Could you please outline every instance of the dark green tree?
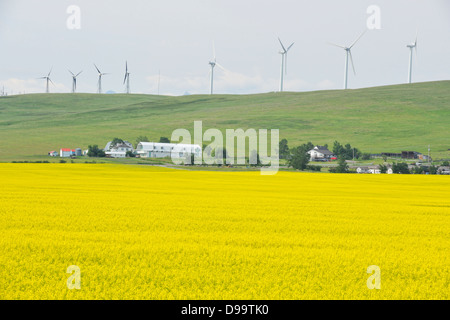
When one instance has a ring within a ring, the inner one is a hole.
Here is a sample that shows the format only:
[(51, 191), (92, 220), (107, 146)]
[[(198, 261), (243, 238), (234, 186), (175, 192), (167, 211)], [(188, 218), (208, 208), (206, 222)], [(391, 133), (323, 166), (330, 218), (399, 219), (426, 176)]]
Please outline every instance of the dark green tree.
[(423, 168), (419, 166), (415, 166), (412, 171), (413, 171), (414, 174), (422, 174), (424, 173), (424, 169)]
[(288, 143), (287, 139), (282, 139), (279, 143), (279, 158), (282, 159), (286, 159), (288, 158), (290, 153), (289, 150)]
[(309, 162), (310, 157), (307, 153), (307, 152), (312, 149), (309, 149), (307, 143), (292, 149), (292, 155), (290, 159), (289, 160), (289, 167), (292, 167), (297, 170), (305, 170)]
[(344, 156), (340, 156), (338, 159), (338, 165), (335, 169), (335, 172), (338, 173), (347, 173), (349, 172), (349, 168), (347, 162), (345, 160)]
[(333, 154), (337, 156), (338, 157), (344, 155), (345, 155), (345, 148), (337, 141), (335, 141), (333, 145), (333, 151), (332, 149)]
[(119, 144), (123, 144), (125, 142), (122, 139), (118, 138), (114, 138), (111, 143), (111, 147), (113, 147)]
[(104, 157), (106, 156), (104, 150), (100, 149), (97, 144), (92, 146), (90, 144), (88, 147), (88, 154), (87, 152), (88, 157)]
[(170, 139), (166, 137), (160, 137), (160, 138), (159, 142), (162, 143), (170, 143)]
[(437, 174), (438, 171), (438, 167), (433, 165), (429, 168), (429, 170), (430, 174), (434, 174), (433, 175)]
[(392, 166), (393, 173), (402, 174), (410, 174), (407, 163), (393, 163), (393, 168)]

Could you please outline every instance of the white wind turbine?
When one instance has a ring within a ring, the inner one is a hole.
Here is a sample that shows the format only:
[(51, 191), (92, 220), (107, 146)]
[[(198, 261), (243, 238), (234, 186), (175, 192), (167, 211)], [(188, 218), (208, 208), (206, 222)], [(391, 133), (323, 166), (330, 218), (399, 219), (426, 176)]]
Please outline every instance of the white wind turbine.
[(349, 57), (351, 63), (354, 74), (356, 75), (356, 73), (353, 61), (351, 50), (353, 47), (360, 39), (365, 33), (367, 31), (365, 31), (348, 47), (331, 43), (330, 44), (341, 48), (345, 50), (346, 54), (345, 61), (345, 68), (344, 85), (344, 89), (347, 89), (348, 81), (348, 69)]
[(108, 73), (102, 73), (94, 63), (94, 65), (95, 67), (98, 72), (99, 77), (98, 82), (98, 93), (101, 94), (102, 92), (102, 76), (110, 74)]
[(214, 69), (216, 65), (222, 69), (222, 70), (226, 71), (226, 69), (218, 63), (216, 58), (215, 47), (214, 42), (213, 45), (213, 60), (208, 62), (211, 68), (210, 73), (210, 94), (212, 95), (214, 91)]
[(281, 61), (280, 83), (280, 92), (284, 91), (283, 90), (284, 74), (287, 74), (287, 55), (290, 48), (295, 44), (293, 43), (286, 49), (280, 39), (279, 37), (278, 39), (282, 47), (282, 51), (278, 52), (280, 53), (282, 58)]
[(77, 74), (76, 75), (72, 72), (69, 69), (69, 71), (72, 75), (73, 80), (72, 87), (72, 93), (76, 93), (77, 81), (77, 77), (84, 71), (81, 71)]
[(408, 83), (412, 83), (412, 76), (413, 58), (413, 48), (416, 52), (416, 57), (417, 55), (417, 35), (416, 33), (416, 38), (414, 42), (410, 44), (406, 45), (408, 46), (406, 47), (410, 49), (409, 62), (408, 81)]
[(126, 93), (129, 94), (130, 92), (130, 72), (129, 74), (128, 69), (127, 60), (126, 63), (126, 68), (124, 80), (123, 84), (125, 84), (126, 81)]
[(47, 76), (45, 76), (37, 79), (45, 79), (46, 81), (46, 93), (49, 93), (49, 82), (51, 82), (54, 86), (54, 84), (50, 78), (50, 75), (52, 71), (52, 67), (51, 69)]

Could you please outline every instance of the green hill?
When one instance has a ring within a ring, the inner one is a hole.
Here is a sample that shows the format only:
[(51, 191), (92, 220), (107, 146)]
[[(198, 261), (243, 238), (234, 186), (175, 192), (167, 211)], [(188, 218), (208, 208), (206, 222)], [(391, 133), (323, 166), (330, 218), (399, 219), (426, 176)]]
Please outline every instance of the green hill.
[(80, 147), (84, 149), (90, 144), (97, 144), (102, 147), (112, 138), (117, 137), (134, 142), (136, 136), (145, 135), (156, 141), (161, 136), (170, 137), (173, 130), (177, 128), (193, 129), (193, 120), (202, 120), (204, 128), (237, 129), (255, 128), (280, 129), (280, 138), (287, 138), (291, 147), (310, 140), (315, 144), (332, 144), (334, 140), (354, 145), (363, 151), (375, 153), (408, 150), (427, 152), (427, 145), (431, 144), (433, 156), (450, 158), (450, 81), (443, 81), (352, 90), (321, 91), (300, 93), (273, 93), (250, 95), (200, 95), (173, 97), (148, 95), (45, 94), (33, 94), (17, 96), (0, 97), (0, 161), (16, 160), (38, 155), (46, 155), (48, 151), (63, 147), (72, 148)]

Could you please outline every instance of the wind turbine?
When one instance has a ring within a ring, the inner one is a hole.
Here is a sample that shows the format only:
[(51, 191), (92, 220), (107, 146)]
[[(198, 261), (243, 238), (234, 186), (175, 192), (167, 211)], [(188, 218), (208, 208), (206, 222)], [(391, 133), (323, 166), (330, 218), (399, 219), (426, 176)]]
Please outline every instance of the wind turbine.
[(81, 71), (76, 75), (69, 70), (69, 71), (72, 75), (73, 79), (72, 89), (72, 93), (76, 93), (77, 79), (77, 77), (84, 71)]
[(102, 73), (94, 63), (94, 65), (95, 67), (98, 72), (99, 76), (98, 83), (98, 93), (101, 94), (102, 92), (102, 76), (110, 74), (108, 73)]
[(293, 43), (286, 49), (280, 39), (279, 37), (278, 39), (282, 47), (282, 51), (278, 52), (280, 53), (282, 58), (281, 60), (281, 64), (280, 83), (280, 92), (284, 91), (283, 90), (283, 86), (284, 76), (285, 72), (287, 75), (287, 55), (290, 48), (295, 44)]
[(213, 42), (213, 61), (209, 61), (209, 64), (211, 68), (210, 73), (210, 92), (211, 96), (213, 94), (213, 90), (214, 74), (214, 69), (217, 63), (216, 61), (215, 46)]
[(356, 75), (356, 73), (353, 61), (352, 56), (351, 50), (353, 47), (360, 39), (366, 32), (365, 30), (353, 43), (349, 46), (348, 47), (331, 43), (330, 44), (341, 48), (345, 50), (346, 54), (345, 61), (345, 68), (344, 85), (344, 89), (347, 89), (348, 79), (348, 69), (349, 57), (351, 63), (354, 74)]
[(126, 67), (125, 76), (123, 84), (127, 83), (126, 88), (126, 93), (129, 94), (130, 92), (130, 73), (128, 71), (127, 60), (126, 62)]
[(51, 69), (47, 76), (45, 76), (37, 79), (45, 79), (46, 81), (46, 93), (49, 93), (49, 83), (50, 81), (53, 85), (55, 84), (51, 81), (50, 76), (50, 75), (52, 71), (52, 67)]
[(413, 53), (413, 49), (415, 49), (416, 53), (416, 57), (417, 55), (417, 35), (416, 33), (416, 38), (414, 42), (415, 43), (408, 44), (407, 47), (408, 48), (410, 49), (409, 62), (408, 80), (408, 83), (412, 83), (412, 75)]
[(210, 75), (210, 93), (212, 96), (214, 89), (213, 91), (214, 77), (214, 69), (216, 65), (220, 68), (225, 71), (227, 71), (225, 68), (218, 63), (216, 58), (215, 47), (214, 42), (213, 45), (213, 61), (210, 61), (209, 64), (211, 66)]

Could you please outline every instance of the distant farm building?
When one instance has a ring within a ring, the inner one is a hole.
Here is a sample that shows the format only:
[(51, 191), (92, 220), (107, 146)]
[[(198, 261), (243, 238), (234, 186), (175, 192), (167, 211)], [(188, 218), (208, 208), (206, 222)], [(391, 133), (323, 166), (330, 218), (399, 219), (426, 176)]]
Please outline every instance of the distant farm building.
[(311, 150), (307, 152), (310, 156), (310, 161), (324, 161), (335, 160), (336, 156), (330, 151), (329, 151), (327, 147), (323, 146), (316, 146)]
[(140, 142), (136, 148), (136, 152), (140, 157), (147, 158), (162, 158), (166, 157), (177, 158), (184, 158), (187, 156), (193, 155), (196, 157), (201, 157), (202, 149), (199, 145), (187, 144), (159, 143), (149, 142)]
[(386, 153), (381, 153), (381, 156), (385, 156), (391, 158), (398, 158), (402, 157), (402, 153), (391, 153), (387, 152), (389, 153), (384, 152)]
[(424, 156), (421, 153), (413, 151), (402, 151), (402, 159), (418, 159)]
[(127, 153), (131, 151), (132, 152), (134, 151), (133, 147), (124, 143), (122, 144), (115, 145), (115, 146), (110, 148), (109, 151), (105, 151), (106, 156), (108, 156), (114, 158), (125, 158)]
[(112, 141), (111, 141), (109, 142), (108, 142), (104, 150), (107, 157), (116, 158), (125, 158), (128, 151), (134, 152), (134, 149), (131, 143), (127, 141), (122, 141), (124, 142), (114, 145), (112, 145)]
[(77, 152), (73, 149), (62, 148), (61, 150), (60, 148), (60, 157), (70, 157), (75, 155), (76, 153)]
[(367, 166), (365, 167), (358, 167), (356, 170), (357, 173), (362, 174), (380, 174), (381, 172), (381, 171), (378, 166)]
[[(105, 147), (104, 150), (105, 152), (110, 150), (110, 149), (114, 147), (113, 145), (112, 147), (112, 141), (109, 141)], [(129, 148), (133, 149), (133, 144), (128, 141), (123, 141), (122, 145), (123, 144), (125, 145)]]
[(48, 154), (49, 156), (56, 157), (58, 156), (58, 152), (56, 151), (50, 151)]

